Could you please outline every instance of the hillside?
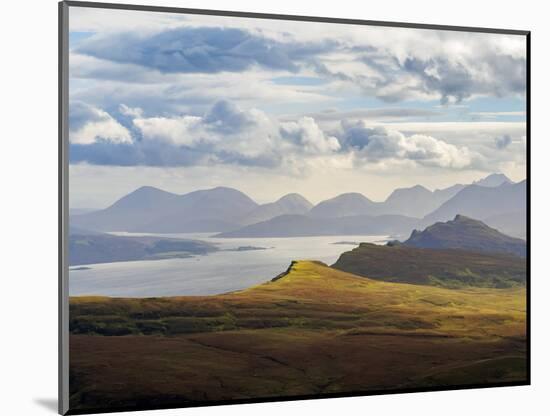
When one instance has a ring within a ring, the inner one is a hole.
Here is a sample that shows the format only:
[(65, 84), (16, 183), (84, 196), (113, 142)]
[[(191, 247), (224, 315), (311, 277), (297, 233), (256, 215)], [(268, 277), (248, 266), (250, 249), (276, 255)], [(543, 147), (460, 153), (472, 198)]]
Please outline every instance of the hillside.
[(525, 259), (505, 254), (468, 252), (463, 250), (449, 249), (433, 249), (412, 247), (401, 244), (383, 246), (366, 243), (362, 243), (359, 247), (347, 252), (343, 253), (332, 267), (344, 271), (358, 275), (385, 281), (438, 286), (450, 288), (479, 287), (488, 287), (503, 288), (521, 286), (525, 286), (527, 269)]
[(293, 263), (287, 272), (278, 279), (243, 291), (218, 296), (136, 299), (94, 298), (71, 298), (70, 346), (72, 387), (71, 408), (78, 410), (122, 409), (139, 403), (169, 406), (254, 397), (289, 397), (302, 395), (377, 391), (392, 389), (524, 381), (526, 376), (525, 335), (525, 288), (450, 290), (427, 286), (415, 286), (377, 281), (348, 274), (315, 262), (300, 261)]
[(69, 266), (139, 260), (152, 260), (173, 257), (187, 257), (209, 253), (217, 250), (216, 246), (202, 241), (181, 239), (174, 239), (151, 237), (123, 237), (100, 233), (86, 234), (71, 233), (69, 237)]
[(402, 236), (407, 235), (417, 226), (418, 222), (416, 218), (394, 215), (370, 216), (366, 215), (330, 218), (324, 218), (302, 215), (282, 215), (269, 220), (251, 225), (232, 231), (221, 233), (216, 237), (230, 238), (253, 237), (288, 237), (334, 235), (383, 235)]
[(413, 247), (440, 249), (460, 249), (478, 252), (478, 251), (500, 253), (508, 253), (523, 257), (526, 257), (526, 242), (520, 239), (507, 236), (481, 222), (462, 215), (457, 215), (453, 220), (445, 222), (438, 222), (428, 227), (422, 231), (414, 230), (409, 239), (402, 244)]

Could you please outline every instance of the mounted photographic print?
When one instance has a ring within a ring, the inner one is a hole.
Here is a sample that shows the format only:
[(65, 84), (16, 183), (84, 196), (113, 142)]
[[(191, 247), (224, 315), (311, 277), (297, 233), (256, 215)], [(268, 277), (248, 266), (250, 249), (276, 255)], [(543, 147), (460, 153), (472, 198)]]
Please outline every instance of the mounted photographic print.
[(76, 2), (62, 2), (60, 14), (60, 412), (74, 414), (519, 385), (530, 383), (529, 332), (529, 32), (504, 30)]

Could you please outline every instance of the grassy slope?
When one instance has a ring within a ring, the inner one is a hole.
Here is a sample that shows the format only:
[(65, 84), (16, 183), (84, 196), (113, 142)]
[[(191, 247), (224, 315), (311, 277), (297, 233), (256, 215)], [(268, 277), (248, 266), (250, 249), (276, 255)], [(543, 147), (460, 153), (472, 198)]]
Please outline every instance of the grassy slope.
[[(521, 381), (525, 379), (525, 292), (524, 288), (451, 290), (434, 287), (381, 282), (359, 277), (313, 262), (303, 261), (293, 264), (288, 273), (275, 281), (230, 294), (214, 296), (140, 299), (71, 298), (71, 407), (91, 410), (104, 407), (161, 406), (177, 405), (186, 402), (283, 396), (506, 381)], [(90, 335), (105, 332), (106, 328), (118, 328), (121, 336)]]
[(359, 247), (342, 254), (333, 267), (357, 275), (394, 282), (410, 283), (455, 288), (472, 286), (477, 287), (493, 287), (502, 288), (520, 286), (524, 286), (526, 279), (526, 259), (507, 254), (472, 252), (454, 249), (430, 249), (411, 247), (403, 245), (384, 246), (367, 243), (361, 243)]

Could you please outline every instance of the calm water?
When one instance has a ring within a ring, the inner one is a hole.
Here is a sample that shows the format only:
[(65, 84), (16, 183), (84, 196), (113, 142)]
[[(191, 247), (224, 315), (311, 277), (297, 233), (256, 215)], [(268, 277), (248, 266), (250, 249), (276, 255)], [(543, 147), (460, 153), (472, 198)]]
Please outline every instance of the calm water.
[[(233, 249), (243, 246), (265, 247), (267, 250), (239, 251), (221, 251), (191, 258), (107, 263), (82, 266), (88, 269), (76, 270), (78, 266), (72, 267), (69, 273), (70, 295), (97, 295), (134, 297), (217, 294), (242, 289), (268, 281), (280, 273), (286, 270), (292, 260), (314, 259), (322, 261), (330, 265), (334, 263), (342, 252), (351, 250), (355, 246), (350, 244), (333, 244), (337, 242), (363, 242), (386, 243), (387, 236), (337, 236), (278, 238), (237, 238), (229, 239), (213, 238), (206, 234), (154, 234), (169, 237), (176, 237), (197, 239), (217, 244), (220, 249)], [(147, 235), (141, 234), (116, 233), (120, 235)]]

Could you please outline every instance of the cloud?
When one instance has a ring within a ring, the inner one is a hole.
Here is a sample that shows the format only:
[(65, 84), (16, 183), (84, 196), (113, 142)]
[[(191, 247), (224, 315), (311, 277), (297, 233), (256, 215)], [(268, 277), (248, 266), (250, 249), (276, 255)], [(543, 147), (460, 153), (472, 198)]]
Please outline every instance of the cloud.
[(401, 66), (407, 72), (413, 75), (421, 82), (413, 88), (439, 92), (442, 104), (459, 103), (465, 99), (475, 95), (503, 96), (524, 94), (526, 89), (526, 60), (522, 57), (515, 57), (494, 53), (488, 53), (484, 56), (474, 57), (463, 57), (456, 59), (445, 57), (434, 57), (427, 59), (412, 57), (407, 58)]
[[(193, 146), (199, 143), (217, 143), (223, 146), (236, 146), (247, 144), (246, 142), (253, 139), (257, 141), (262, 136), (270, 134), (271, 120), (262, 112), (256, 109), (241, 110), (237, 105), (226, 100), (221, 100), (216, 102), (208, 109), (204, 115), (198, 116), (187, 115), (158, 117), (134, 117), (133, 124), (140, 130), (145, 140), (162, 140), (178, 145), (184, 145)], [(250, 148), (255, 145), (249, 143)]]
[(321, 153), (328, 153), (340, 150), (340, 145), (337, 138), (332, 136), (328, 136), (322, 131), (313, 118), (309, 117), (303, 117), (298, 120), (299, 121), (282, 123), (279, 130), (282, 138), (286, 139), (303, 148), (308, 153), (318, 154)]
[[(512, 134), (523, 130), (522, 123), (450, 123), (403, 123), (371, 124), (367, 120), (347, 119), (336, 126), (331, 122), (327, 127), (308, 115), (292, 120), (278, 120), (255, 108), (243, 108), (228, 100), (220, 100), (211, 105), (202, 115), (183, 114), (179, 115), (149, 116), (140, 108), (122, 105), (110, 112), (79, 102), (71, 110), (73, 129), (80, 134), (95, 125), (97, 131), (79, 140), (71, 140), (70, 163), (86, 162), (90, 164), (122, 166), (202, 166), (231, 165), (291, 172), (298, 176), (325, 166), (348, 168), (353, 165), (372, 169), (404, 166), (434, 168), (452, 170), (489, 170), (516, 157), (508, 152), (491, 153), (490, 148), (504, 149), (513, 142)], [(116, 126), (111, 132), (100, 131), (97, 126), (106, 123)], [(469, 127), (462, 132), (459, 127)], [(123, 137), (117, 137), (117, 130)]]
[[(131, 137), (127, 140), (111, 140), (103, 135), (97, 135), (86, 141), (73, 141), (71, 149), (71, 162), (75, 163), (84, 162), (98, 164), (128, 166), (135, 165), (158, 166), (183, 166), (217, 164), (215, 163), (274, 168), (285, 163), (292, 165), (292, 170), (299, 171), (302, 158), (338, 153), (341, 145), (336, 137), (325, 133), (312, 117), (302, 117), (295, 121), (281, 122), (270, 118), (262, 111), (255, 109), (242, 109), (234, 103), (226, 100), (221, 100), (213, 104), (202, 116), (187, 115), (146, 117), (141, 109), (120, 105), (117, 114), (128, 129), (109, 116), (110, 120), (116, 123)], [(102, 110), (96, 109), (96, 113), (108, 114)]]
[[(291, 22), (259, 23), (222, 19), (217, 23), (203, 17), (190, 16), (183, 26), (162, 28), (153, 24), (155, 30), (129, 30), (122, 32), (106, 31), (80, 41), (71, 52), (71, 77), (97, 81), (104, 89), (96, 100), (118, 99), (123, 95), (127, 96), (124, 101), (134, 106), (174, 110), (183, 103), (200, 105), (223, 97), (235, 100), (247, 100), (254, 106), (260, 106), (267, 98), (274, 100), (280, 95), (279, 103), (294, 98), (330, 100), (343, 94), (373, 97), (388, 103), (416, 100), (429, 101), (437, 100), (446, 105), (478, 97), (523, 97), (526, 89), (526, 61), (524, 44), (513, 36), (369, 27), (350, 27), (342, 25), (309, 24), (310, 33)], [(272, 79), (284, 79), (288, 75), (303, 79), (317, 78), (319, 85), (273, 84)], [(96, 87), (82, 93), (93, 95)], [(127, 92), (123, 89), (128, 83), (133, 85)], [(206, 79), (208, 75), (218, 78)]]
[(120, 113), (126, 116), (131, 117), (142, 117), (143, 115), (143, 111), (141, 108), (137, 107), (133, 108), (128, 106), (124, 104), (119, 104), (119, 109)]
[(93, 106), (80, 102), (71, 102), (69, 110), (69, 138), (71, 143), (86, 144), (90, 144), (100, 139), (116, 143), (125, 143), (132, 141), (130, 132), (110, 115), (106, 112)]
[(157, 33), (143, 35), (136, 32), (119, 33), (82, 42), (76, 49), (77, 53), (115, 62), (140, 65), (166, 73), (202, 73), (239, 72), (247, 70), (256, 65), (266, 68), (296, 72), (300, 61), (331, 47), (335, 43), (329, 40), (313, 43), (283, 43), (239, 28), (201, 27), (180, 27)]
[(512, 142), (512, 139), (510, 135), (506, 134), (505, 135), (498, 137), (497, 136), (494, 140), (496, 148), (500, 150), (507, 148)]
[(194, 133), (199, 130), (201, 119), (202, 118), (188, 115), (176, 117), (163, 117), (135, 118), (133, 121), (134, 124), (143, 135), (144, 140), (149, 140), (160, 141), (177, 145), (184, 145), (191, 146), (206, 139)]
[(70, 149), (70, 162), (75, 163), (84, 162), (95, 165), (124, 166), (163, 166), (167, 167), (178, 166), (190, 166), (208, 162), (209, 153), (204, 149), (173, 145), (175, 144), (159, 141), (154, 142), (142, 141), (138, 141), (131, 143), (116, 143), (101, 139), (89, 144), (71, 144)]
[(355, 119), (390, 120), (397, 120), (413, 118), (428, 117), (437, 117), (442, 115), (442, 113), (434, 110), (415, 108), (376, 108), (374, 109), (358, 109), (345, 111), (331, 110), (307, 114), (307, 116), (314, 118), (317, 121), (337, 121)]
[(459, 147), (427, 135), (420, 134), (406, 135), (399, 131), (381, 127), (370, 127), (364, 122), (360, 121), (355, 123), (342, 122), (343, 133), (340, 139), (342, 149), (353, 152), (361, 163), (375, 163), (383, 161), (410, 161), (424, 166), (453, 169), (464, 169), (470, 167), (477, 163), (480, 156), (475, 154), (465, 147)]
[(527, 116), (525, 111), (481, 111), (479, 112), (470, 112), (469, 114), (475, 119), (495, 119), (503, 117), (523, 117)]
[[(91, 164), (127, 166), (139, 165), (150, 166), (180, 166), (203, 165), (217, 163), (250, 166), (274, 167), (281, 163), (282, 158), (280, 153), (284, 147), (284, 143), (276, 143), (281, 138), (277, 136), (275, 126), (264, 113), (256, 109), (242, 110), (233, 103), (223, 100), (217, 102), (202, 116), (187, 115), (159, 117), (145, 117), (141, 109), (120, 105), (118, 111), (126, 124), (130, 118), (131, 129), (127, 129), (108, 115), (110, 120), (118, 124), (130, 138), (126, 140), (110, 140), (104, 135), (96, 135), (85, 141), (71, 141), (71, 163), (87, 162)], [(92, 114), (108, 114), (102, 110), (97, 109)], [(92, 122), (88, 119), (79, 124), (88, 125)], [(75, 114), (79, 114), (80, 106), (76, 106)], [(79, 118), (75, 118), (77, 126)]]
[(248, 112), (242, 111), (233, 103), (227, 100), (220, 100), (215, 103), (205, 116), (203, 120), (206, 125), (211, 129), (215, 131), (228, 134), (235, 133), (254, 126), (258, 125), (262, 118), (265, 122), (266, 117), (260, 112), (256, 110), (252, 110)]

